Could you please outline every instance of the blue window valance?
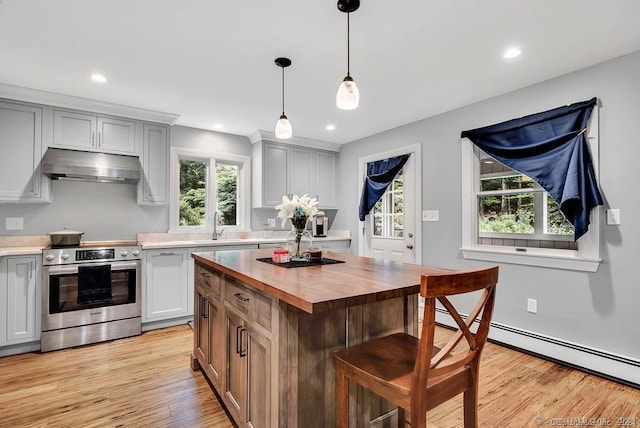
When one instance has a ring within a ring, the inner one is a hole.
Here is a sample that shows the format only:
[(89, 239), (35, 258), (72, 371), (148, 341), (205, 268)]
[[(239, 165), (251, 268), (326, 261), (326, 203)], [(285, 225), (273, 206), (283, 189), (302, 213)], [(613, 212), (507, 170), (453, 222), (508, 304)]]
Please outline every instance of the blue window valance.
[(367, 173), (363, 185), (359, 208), (359, 217), (360, 221), (364, 221), (366, 216), (374, 206), (378, 202), (398, 173), (403, 167), (411, 155), (409, 154), (399, 156), (373, 162), (367, 163)]
[(481, 128), (461, 132), (461, 136), (469, 139), (486, 153), (507, 166), (533, 179), (552, 196), (569, 222), (574, 225), (576, 241), (588, 231), (590, 213), (593, 208), (603, 204), (596, 180), (590, 152), (585, 136), (587, 124), (593, 108), (598, 101), (595, 97), (590, 100), (576, 103), (570, 105)]

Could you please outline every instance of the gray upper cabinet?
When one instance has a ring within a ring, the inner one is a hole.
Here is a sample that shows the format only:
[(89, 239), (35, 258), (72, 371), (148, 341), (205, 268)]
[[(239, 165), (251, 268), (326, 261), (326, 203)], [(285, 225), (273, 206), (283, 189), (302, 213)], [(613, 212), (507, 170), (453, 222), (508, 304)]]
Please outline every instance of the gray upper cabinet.
[(168, 203), (169, 183), (169, 136), (168, 127), (164, 125), (145, 123), (143, 125), (143, 152), (142, 156), (143, 172), (143, 176), (140, 181), (138, 192), (138, 203), (142, 205), (164, 205)]
[(288, 167), (289, 151), (287, 147), (269, 144), (265, 144), (263, 148), (263, 174), (261, 178), (259, 187), (253, 190), (255, 195), (262, 193), (260, 206), (274, 206), (281, 203), (283, 194), (288, 193)]
[(42, 149), (42, 108), (28, 104), (0, 101), (0, 153), (4, 154), (0, 158), (0, 202), (47, 202), (49, 192), (43, 185), (40, 164)]
[(333, 152), (323, 151), (316, 151), (314, 160), (315, 192), (320, 208), (337, 208), (338, 177), (337, 160), (337, 154)]
[(136, 154), (135, 135), (135, 121), (118, 118), (97, 116), (80, 112), (76, 112), (57, 109), (53, 111), (54, 116), (53, 129), (53, 146), (90, 151), (96, 151), (113, 153)]
[[(288, 169), (289, 175), (289, 191), (286, 193), (296, 194), (300, 196), (307, 194), (313, 197), (315, 196), (314, 185), (314, 151), (311, 149), (291, 146), (289, 149), (290, 156)], [(280, 198), (283, 197), (281, 193)]]
[(281, 203), (283, 195), (296, 194), (300, 195), (307, 194), (318, 199), (320, 208), (336, 208), (337, 202), (337, 153), (333, 152), (292, 145), (285, 145), (264, 141), (259, 141), (253, 144), (252, 169), (252, 177), (253, 207), (273, 207)]

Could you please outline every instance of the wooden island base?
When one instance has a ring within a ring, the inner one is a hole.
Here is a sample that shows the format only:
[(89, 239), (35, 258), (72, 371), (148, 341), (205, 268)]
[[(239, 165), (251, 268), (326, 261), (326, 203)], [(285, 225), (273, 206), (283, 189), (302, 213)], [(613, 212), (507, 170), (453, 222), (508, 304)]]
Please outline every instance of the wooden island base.
[[(443, 270), (414, 265), (404, 265), (345, 255), (330, 254), (347, 262), (341, 264), (288, 269), (259, 262), (255, 258), (269, 256), (263, 249), (195, 254), (195, 296), (194, 351), (191, 366), (194, 370), (200, 369), (211, 382), (238, 426), (271, 427), (332, 427), (335, 420), (335, 375), (333, 355), (336, 350), (396, 332), (417, 333), (417, 295), (421, 272), (439, 272)], [(394, 409), (389, 404), (352, 384), (350, 394), (350, 427), (370, 426), (370, 421)], [(362, 293), (362, 287), (369, 289), (369, 293)]]

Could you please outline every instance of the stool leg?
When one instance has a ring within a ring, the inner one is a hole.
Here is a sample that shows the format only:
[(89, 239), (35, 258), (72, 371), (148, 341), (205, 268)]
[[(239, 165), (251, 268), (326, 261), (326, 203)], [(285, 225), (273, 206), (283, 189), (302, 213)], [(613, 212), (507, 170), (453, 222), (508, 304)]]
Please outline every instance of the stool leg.
[(397, 410), (398, 420), (398, 427), (400, 428), (404, 428), (406, 425), (406, 416), (404, 408), (400, 407), (399, 406)]
[(335, 428), (348, 428), (348, 403), (349, 399), (348, 394), (348, 380), (345, 375), (343, 367), (339, 364), (336, 364), (336, 417)]

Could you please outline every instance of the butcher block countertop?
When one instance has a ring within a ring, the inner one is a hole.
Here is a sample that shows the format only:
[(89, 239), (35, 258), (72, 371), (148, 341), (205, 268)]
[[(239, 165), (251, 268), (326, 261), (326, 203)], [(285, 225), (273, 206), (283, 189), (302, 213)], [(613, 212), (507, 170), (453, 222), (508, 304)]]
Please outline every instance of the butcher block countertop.
[(346, 262), (335, 264), (290, 268), (274, 265), (256, 260), (258, 258), (271, 257), (272, 250), (263, 249), (259, 250), (236, 250), (193, 253), (195, 261), (236, 278), (303, 311), (311, 314), (349, 307), (419, 293), (421, 275), (447, 272), (447, 270), (439, 268), (380, 260), (339, 253), (324, 252), (322, 256)]

